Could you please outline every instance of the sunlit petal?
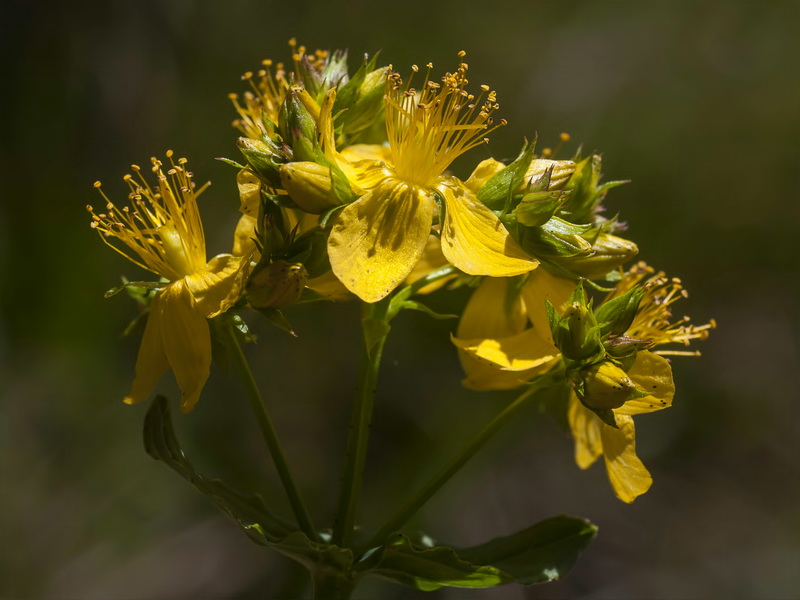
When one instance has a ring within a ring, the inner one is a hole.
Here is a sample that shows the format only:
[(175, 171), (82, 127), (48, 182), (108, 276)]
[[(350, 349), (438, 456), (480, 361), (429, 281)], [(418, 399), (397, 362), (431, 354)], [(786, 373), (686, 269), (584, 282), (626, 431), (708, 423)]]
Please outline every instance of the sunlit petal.
[(211, 318), (229, 309), (242, 295), (247, 276), (249, 258), (223, 254), (212, 258), (205, 267), (184, 278), (185, 285), (194, 298), (196, 311), (205, 318)]
[(375, 302), (385, 297), (408, 276), (422, 256), (430, 231), (435, 205), (430, 194), (417, 187), (388, 180), (343, 209), (334, 224), (328, 242), (328, 251), (332, 270), (347, 288), (366, 302)]
[(474, 275), (487, 275), (497, 277), (506, 277), (527, 273), (538, 266), (538, 261), (526, 255), (491, 210), (481, 203), (472, 192), (459, 183), (455, 184), (452, 181), (437, 188), (444, 198), (446, 209), (446, 214), (441, 233), (442, 250), (445, 256), (452, 264), (466, 273)]
[(649, 351), (640, 351), (632, 367), (627, 373), (638, 389), (651, 394), (645, 397), (628, 401), (622, 406), (614, 411), (616, 415), (633, 415), (656, 411), (671, 406), (675, 390), (670, 363), (664, 358)]
[(527, 329), (521, 333), (507, 337), (492, 339), (461, 339), (453, 337), (453, 343), (470, 356), (489, 363), (500, 369), (510, 371), (528, 371), (532, 369), (550, 366), (560, 356), (556, 348), (544, 340), (532, 329)]

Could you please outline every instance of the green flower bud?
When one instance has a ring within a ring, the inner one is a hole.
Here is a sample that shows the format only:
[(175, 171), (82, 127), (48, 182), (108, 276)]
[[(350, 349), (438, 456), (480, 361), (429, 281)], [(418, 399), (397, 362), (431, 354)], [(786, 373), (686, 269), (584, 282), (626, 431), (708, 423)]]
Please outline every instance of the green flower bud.
[(572, 176), (576, 169), (576, 165), (575, 161), (563, 160), (536, 159), (531, 162), (525, 174), (525, 180), (523, 188), (518, 192), (533, 191), (546, 191), (559, 190), (563, 189)]
[(520, 243), (524, 250), (534, 256), (551, 258), (556, 257), (564, 257), (587, 256), (592, 253), (592, 244), (585, 239), (595, 234), (596, 228), (589, 225), (577, 225), (554, 216), (541, 226), (520, 228)]
[[(343, 133), (350, 136), (354, 136), (371, 127), (376, 120), (380, 120), (384, 105), (383, 100), (386, 87), (386, 81), (389, 70), (387, 66), (372, 71), (366, 74), (356, 93), (355, 98), (342, 116), (342, 125)], [(335, 109), (339, 109), (338, 101)], [(354, 77), (353, 83), (358, 82)]]
[(634, 242), (606, 233), (601, 233), (592, 246), (592, 253), (583, 256), (561, 257), (557, 260), (558, 264), (581, 276), (591, 279), (600, 278), (630, 260), (638, 254), (638, 247)]
[(634, 383), (622, 368), (609, 361), (603, 361), (581, 370), (580, 377), (583, 383), (583, 394), (582, 401), (589, 408), (602, 410), (618, 408), (623, 405), (636, 390)]
[(602, 356), (604, 351), (599, 336), (599, 330), (590, 309), (584, 304), (574, 301), (564, 312), (553, 332), (554, 343), (566, 358), (576, 361), (581, 361)]
[(315, 214), (321, 214), (332, 208), (344, 203), (338, 197), (334, 188), (331, 176), (331, 169), (313, 162), (303, 161), (289, 163), (280, 167), (280, 178), (282, 187), (286, 190), (294, 203), (304, 211)]
[(570, 192), (554, 191), (537, 191), (526, 194), (522, 199), (515, 210), (515, 217), (518, 223), (526, 226), (535, 227), (543, 225), (553, 217), (555, 213), (568, 197)]
[(278, 260), (261, 268), (252, 274), (247, 285), (247, 296), (249, 304), (255, 308), (282, 308), (298, 302), (308, 279), (308, 274), (303, 264)]
[(299, 87), (295, 87), (289, 91), (283, 101), (279, 115), (279, 129), (282, 137), (291, 147), (296, 161), (315, 160), (319, 154), (317, 136), (317, 123), (320, 113), (320, 107), (308, 93)]
[(632, 323), (638, 311), (639, 306), (645, 292), (644, 288), (640, 286), (632, 288), (626, 292), (603, 303), (595, 312), (595, 318), (601, 326), (602, 333), (612, 336), (619, 336), (625, 333)]
[(237, 140), (237, 145), (247, 162), (258, 175), (271, 187), (276, 188), (280, 186), (280, 181), (279, 166), (291, 159), (291, 150), (285, 146), (280, 146), (270, 141), (242, 137)]

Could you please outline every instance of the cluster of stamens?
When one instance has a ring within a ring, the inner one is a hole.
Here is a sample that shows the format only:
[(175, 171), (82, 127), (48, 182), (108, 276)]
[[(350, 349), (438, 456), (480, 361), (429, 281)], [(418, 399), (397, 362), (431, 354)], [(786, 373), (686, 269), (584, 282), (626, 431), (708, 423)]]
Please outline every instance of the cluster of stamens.
[[(658, 272), (643, 262), (639, 262), (626, 272), (612, 295), (618, 296), (637, 285), (644, 285), (645, 292), (635, 318), (625, 335), (649, 341), (655, 345), (678, 343), (688, 346), (693, 339), (707, 339), (710, 329), (716, 328), (716, 322), (712, 319), (706, 324), (698, 326), (691, 324), (688, 315), (673, 321), (671, 305), (679, 299), (688, 297), (688, 292), (683, 288), (680, 278), (667, 278), (664, 272)], [(699, 351), (657, 350), (658, 354), (699, 356)]]
[(264, 118), (277, 125), (281, 105), (287, 93), (293, 85), (302, 80), (302, 72), (309, 69), (319, 73), (323, 70), (328, 58), (328, 51), (316, 49), (313, 54), (306, 54), (306, 46), (298, 46), (296, 40), (293, 38), (289, 40), (294, 68), (294, 72), (288, 72), (283, 62), (274, 63), (271, 59), (262, 60), (262, 68), (256, 72), (248, 71), (241, 78), (249, 83), (251, 90), (243, 93), (241, 99), (237, 93), (228, 94), (240, 118), (233, 121), (233, 125), (247, 137), (259, 139), (265, 134), (269, 133), (264, 123)]
[(403, 178), (422, 179), (439, 176), (457, 156), (478, 145), (487, 141), (486, 135), (498, 127), (507, 124), (505, 120), (495, 123), (491, 114), (499, 108), (495, 92), (485, 85), (480, 86), (481, 92), (476, 96), (466, 91), (468, 64), (462, 60), (465, 54), (462, 50), (459, 55), (459, 67), (452, 73), (446, 73), (439, 83), (431, 80), (430, 75), (433, 65), (428, 62), (424, 79), (418, 90), (413, 84), (414, 75), (420, 71), (417, 65), (412, 66), (412, 74), (405, 84), (398, 73), (393, 72), (388, 76), (386, 100), (386, 120), (388, 136), (398, 174)]
[[(91, 226), (99, 232), (104, 242), (137, 265), (172, 281), (205, 264), (205, 242), (203, 229), (195, 198), (206, 188), (208, 184), (195, 191), (191, 173), (186, 169), (187, 160), (183, 157), (174, 162), (172, 150), (166, 154), (171, 166), (164, 174), (162, 161), (151, 157), (152, 169), (158, 180), (158, 185), (152, 188), (143, 175), (138, 165), (130, 165), (135, 175), (127, 174), (122, 178), (129, 186), (129, 206), (118, 207), (112, 203), (102, 189), (99, 180), (94, 185), (105, 201), (106, 212), (97, 213), (90, 204), (86, 208), (92, 217)], [(111, 242), (116, 239), (128, 248), (121, 248)], [(176, 261), (176, 244), (178, 257)]]

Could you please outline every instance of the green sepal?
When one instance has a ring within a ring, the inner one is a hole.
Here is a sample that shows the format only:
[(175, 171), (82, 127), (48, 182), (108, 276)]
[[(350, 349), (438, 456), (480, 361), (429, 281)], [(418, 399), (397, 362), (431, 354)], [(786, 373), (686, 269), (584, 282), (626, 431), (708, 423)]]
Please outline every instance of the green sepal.
[(524, 145), (520, 154), (511, 164), (488, 180), (477, 193), (478, 199), (492, 210), (501, 210), (507, 213), (511, 208), (514, 192), (522, 187), (525, 176), (533, 158), (536, 142), (536, 137), (533, 141)]
[(601, 336), (618, 336), (623, 334), (631, 325), (637, 313), (639, 305), (644, 295), (644, 289), (641, 285), (631, 289), (621, 295), (603, 303), (595, 312), (595, 319), (601, 327)]
[(289, 161), (292, 157), (291, 149), (287, 146), (274, 143), (268, 137), (260, 140), (244, 137), (240, 137), (237, 142), (237, 146), (251, 168), (266, 184), (275, 189), (281, 189), (281, 183), (279, 169), (280, 165)]
[(308, 272), (309, 278), (314, 278), (322, 275), (330, 270), (330, 264), (327, 252), (327, 235), (321, 228), (314, 228), (302, 234), (293, 240), (286, 252), (286, 260), (290, 262), (298, 262), (303, 264)]
[(309, 154), (308, 143), (317, 138), (317, 123), (314, 117), (303, 104), (298, 96), (299, 92), (295, 89), (290, 89), (286, 94), (279, 110), (279, 121), (278, 126), (281, 137), (290, 145), (294, 154), (294, 160), (304, 161), (314, 160), (314, 156)]
[(487, 588), (512, 583), (530, 585), (552, 581), (565, 575), (574, 565), (580, 555), (596, 535), (597, 528), (586, 520), (565, 516), (558, 516), (543, 521), (512, 535), (499, 537), (481, 545), (461, 549), (438, 545), (426, 536), (419, 535), (412, 538), (402, 534), (394, 534), (384, 546), (368, 552), (355, 566), (357, 570), (381, 576), (418, 590), (431, 591), (444, 587), (471, 588)]
[(218, 157), (214, 160), (217, 160), (223, 163), (236, 168), (238, 170), (246, 169), (246, 166), (239, 163), (234, 160), (223, 157)]
[(365, 346), (368, 356), (372, 357), (372, 352), (379, 341), (387, 336), (391, 328), (387, 319), (383, 317), (368, 315), (362, 318), (362, 328)]
[(525, 226), (534, 227), (542, 226), (552, 218), (571, 193), (571, 189), (564, 191), (535, 191), (524, 195), (514, 211), (516, 221)]
[(132, 282), (126, 281), (121, 285), (107, 290), (104, 294), (104, 298), (110, 298), (124, 291), (128, 292), (134, 300), (143, 300), (150, 292), (158, 290), (168, 285), (168, 282), (160, 281), (155, 282), (147, 281)]
[(554, 216), (540, 227), (520, 227), (520, 244), (524, 250), (535, 256), (544, 257), (564, 257), (585, 256), (592, 253), (592, 243), (599, 229), (590, 225), (584, 225), (574, 224)]
[(271, 324), (295, 337), (298, 337), (292, 326), (288, 320), (280, 309), (268, 307), (266, 308), (261, 308), (251, 307), (266, 318)]

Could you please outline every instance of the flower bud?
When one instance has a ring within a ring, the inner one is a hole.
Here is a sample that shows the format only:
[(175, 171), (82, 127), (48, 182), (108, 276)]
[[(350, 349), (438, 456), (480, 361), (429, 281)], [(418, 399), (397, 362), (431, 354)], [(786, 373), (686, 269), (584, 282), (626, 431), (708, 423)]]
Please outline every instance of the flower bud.
[(537, 159), (531, 162), (525, 174), (524, 185), (518, 192), (535, 191), (560, 190), (565, 186), (572, 176), (576, 169), (576, 163), (569, 160), (559, 160)]
[(635, 385), (625, 371), (610, 361), (603, 361), (583, 369), (580, 373), (580, 377), (583, 383), (583, 403), (590, 408), (603, 410), (618, 408), (624, 404), (636, 389)]
[(531, 227), (537, 227), (543, 225), (553, 217), (555, 213), (569, 196), (569, 192), (555, 191), (539, 191), (525, 194), (515, 210), (515, 215), (517, 222), (523, 225)]
[(314, 162), (301, 161), (282, 165), (280, 169), (281, 184), (288, 193), (294, 203), (304, 211), (315, 214), (320, 214), (336, 206), (343, 204), (337, 196), (332, 181), (330, 168), (318, 164)]
[(278, 260), (263, 267), (252, 274), (247, 285), (247, 296), (249, 304), (255, 308), (282, 308), (298, 302), (308, 279), (308, 274), (303, 264)]
[(279, 115), (279, 129), (282, 136), (292, 148), (295, 160), (314, 160), (315, 156), (315, 150), (318, 145), (317, 136), (317, 124), (320, 114), (320, 107), (306, 91), (296, 86), (289, 91), (283, 101)]
[(288, 147), (275, 144), (267, 141), (244, 137), (240, 137), (237, 144), (241, 152), (252, 169), (272, 187), (276, 188), (280, 186), (279, 166), (291, 159), (291, 151)]
[(575, 301), (565, 310), (553, 332), (554, 343), (566, 358), (577, 361), (584, 360), (602, 351), (598, 329), (591, 310), (583, 303)]
[(577, 274), (590, 279), (600, 278), (630, 260), (638, 254), (638, 247), (634, 242), (606, 233), (601, 233), (592, 246), (592, 252), (584, 256), (561, 257), (557, 262), (562, 266)]
[[(383, 107), (383, 99), (386, 87), (386, 80), (389, 70), (388, 66), (367, 72), (355, 95), (355, 99), (350, 106), (345, 106), (346, 111), (342, 115), (342, 126), (344, 134), (351, 135), (359, 133), (371, 127), (379, 117)], [(337, 102), (336, 109), (340, 108)], [(341, 94), (336, 98), (338, 99), (343, 95)], [(354, 82), (359, 81), (354, 78)]]

